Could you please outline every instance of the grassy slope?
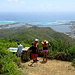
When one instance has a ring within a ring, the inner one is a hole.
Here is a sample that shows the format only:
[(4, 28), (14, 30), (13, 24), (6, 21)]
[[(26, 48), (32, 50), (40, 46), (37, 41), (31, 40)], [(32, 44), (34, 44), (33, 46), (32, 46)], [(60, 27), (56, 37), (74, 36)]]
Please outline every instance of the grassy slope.
[(59, 39), (71, 41), (71, 38), (66, 35), (62, 33), (57, 32), (53, 30), (49, 27), (40, 27), (32, 26), (34, 27), (27, 28), (19, 27), (21, 28), (17, 28), (11, 29), (13, 28), (0, 30), (0, 39), (10, 39), (10, 38), (14, 40), (14, 41), (18, 41), (16, 40), (20, 41), (24, 41), (35, 40), (33, 39), (38, 38), (40, 40), (45, 40), (43, 39), (50, 40)]
[(44, 28), (46, 27), (30, 27), (32, 28), (28, 28), (21, 31), (17, 32), (13, 34), (12, 38), (18, 40), (16, 39), (23, 40), (35, 40), (33, 39), (38, 38), (40, 40), (45, 40), (43, 39), (49, 40), (60, 39), (65, 40), (69, 40), (70, 42), (71, 38), (70, 38), (66, 35), (62, 33), (56, 32), (50, 28), (48, 27)]

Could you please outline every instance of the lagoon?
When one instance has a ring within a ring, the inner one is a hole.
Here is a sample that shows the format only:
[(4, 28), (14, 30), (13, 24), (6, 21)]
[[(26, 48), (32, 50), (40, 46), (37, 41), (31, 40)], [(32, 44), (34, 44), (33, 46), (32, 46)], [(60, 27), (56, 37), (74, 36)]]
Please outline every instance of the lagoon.
[[(22, 26), (27, 24), (29, 26), (34, 26), (35, 25), (39, 27), (50, 27), (54, 30), (58, 32), (71, 32), (70, 26), (73, 26), (71, 25), (66, 25), (67, 21), (63, 21), (49, 22), (32, 22), (28, 23), (24, 22), (19, 22), (19, 23), (12, 21), (0, 21), (0, 25), (4, 25), (2, 26), (7, 25), (7, 26), (6, 27), (6, 28), (10, 28)], [(14, 22), (15, 24), (13, 24)], [(6, 24), (10, 24), (8, 25)], [(16, 24), (16, 23), (17, 23), (18, 24)], [(11, 25), (12, 24), (14, 25)]]

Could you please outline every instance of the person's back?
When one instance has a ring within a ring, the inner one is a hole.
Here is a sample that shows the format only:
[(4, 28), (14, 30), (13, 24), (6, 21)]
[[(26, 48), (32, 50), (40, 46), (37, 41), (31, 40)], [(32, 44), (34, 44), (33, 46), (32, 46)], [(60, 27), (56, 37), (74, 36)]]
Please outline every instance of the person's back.
[(48, 50), (48, 41), (47, 40), (43, 40), (45, 41), (41, 42), (43, 49), (43, 55), (44, 53), (43, 58), (43, 62), (46, 58), (46, 62), (47, 62)]
[(31, 48), (30, 46), (30, 50), (33, 50), (30, 52), (36, 54), (36, 46), (32, 46)]
[(23, 46), (19, 43), (17, 43), (18, 45), (17, 56), (21, 57), (22, 53)]
[(35, 38), (34, 46), (36, 46), (36, 52), (37, 54), (36, 61), (38, 61), (37, 58), (38, 57), (39, 45), (38, 41), (40, 40), (36, 39)]
[(42, 43), (43, 49), (44, 50), (48, 50), (48, 46), (45, 42), (43, 45)]
[(22, 52), (23, 47), (20, 43), (20, 45), (18, 45), (18, 51)]
[(37, 57), (37, 56), (36, 52), (37, 53), (36, 49), (37, 49), (35, 45), (34, 44), (33, 42), (32, 45), (30, 48), (32, 54), (31, 55), (32, 59), (33, 57), (33, 62), (35, 62)]

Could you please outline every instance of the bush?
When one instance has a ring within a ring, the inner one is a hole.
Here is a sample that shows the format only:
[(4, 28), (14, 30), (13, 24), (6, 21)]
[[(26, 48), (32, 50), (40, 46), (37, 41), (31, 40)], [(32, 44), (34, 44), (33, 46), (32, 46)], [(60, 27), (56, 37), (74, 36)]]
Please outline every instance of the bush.
[(66, 53), (69, 53), (72, 57), (73, 60), (75, 57), (75, 46), (73, 46), (69, 48)]
[(17, 56), (11, 53), (7, 50), (4, 48), (0, 48), (0, 74), (11, 75), (19, 75), (20, 73), (18, 69), (18, 65), (20, 65), (20, 60), (16, 57)]
[(21, 58), (22, 61), (25, 62), (29, 61), (30, 60), (30, 56), (28, 52), (23, 52)]
[(54, 59), (66, 61), (71, 61), (72, 59), (71, 55), (64, 52), (57, 52), (53, 57)]
[(42, 49), (39, 49), (38, 54), (39, 57), (43, 57), (43, 53)]
[(72, 63), (72, 67), (73, 65), (75, 68), (75, 59), (73, 59)]

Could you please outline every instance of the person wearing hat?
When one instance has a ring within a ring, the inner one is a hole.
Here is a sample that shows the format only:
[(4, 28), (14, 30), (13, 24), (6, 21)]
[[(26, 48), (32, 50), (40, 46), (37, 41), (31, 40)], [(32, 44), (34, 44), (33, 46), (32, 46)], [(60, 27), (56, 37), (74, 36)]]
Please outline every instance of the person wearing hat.
[[(38, 41), (40, 40), (36, 39), (35, 40), (34, 44), (33, 42), (34, 46), (36, 46), (36, 47), (37, 57), (38, 55), (39, 45)], [(36, 56), (36, 61), (38, 61), (37, 58)]]
[(39, 47), (38, 46), (38, 41), (40, 40), (36, 39), (35, 40), (34, 44), (37, 48), (37, 51)]
[(43, 57), (43, 61), (46, 61), (47, 62), (48, 50), (48, 42), (49, 41), (45, 40), (41, 42), (43, 49), (43, 55), (44, 53)]

